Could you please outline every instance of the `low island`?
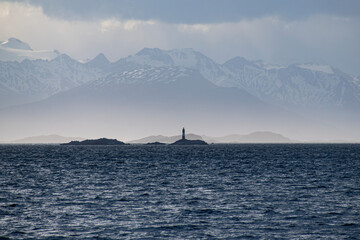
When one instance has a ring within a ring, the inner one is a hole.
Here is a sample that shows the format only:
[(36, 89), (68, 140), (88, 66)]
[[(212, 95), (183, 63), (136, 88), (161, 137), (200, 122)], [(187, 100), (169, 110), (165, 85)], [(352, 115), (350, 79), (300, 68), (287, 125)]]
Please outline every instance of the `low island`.
[(155, 142), (150, 142), (145, 145), (165, 145), (167, 144), (163, 143), (157, 141)]
[(172, 145), (208, 145), (205, 141), (201, 140), (189, 140), (185, 138), (185, 130), (183, 127), (182, 134), (182, 139), (179, 140), (171, 144)]
[(208, 145), (205, 141), (201, 140), (191, 140), (185, 139), (181, 139), (171, 144), (172, 145)]
[(96, 139), (90, 140), (89, 139), (82, 141), (72, 141), (68, 143), (64, 143), (60, 145), (127, 145), (123, 142), (116, 140), (118, 139), (113, 139), (101, 138), (100, 139)]
[[(89, 139), (82, 141), (72, 141), (68, 143), (64, 143), (59, 145), (72, 145), (81, 146), (88, 145), (97, 146), (112, 145), (110, 146), (119, 145), (129, 145), (125, 143), (116, 139), (113, 139), (101, 138), (99, 139)], [(182, 134), (182, 139), (176, 141), (170, 144), (171, 145), (207, 145), (209, 144), (202, 140), (189, 140), (185, 138), (185, 130), (183, 127)], [(167, 144), (159, 142), (151, 142), (146, 144), (147, 145), (167, 145)]]

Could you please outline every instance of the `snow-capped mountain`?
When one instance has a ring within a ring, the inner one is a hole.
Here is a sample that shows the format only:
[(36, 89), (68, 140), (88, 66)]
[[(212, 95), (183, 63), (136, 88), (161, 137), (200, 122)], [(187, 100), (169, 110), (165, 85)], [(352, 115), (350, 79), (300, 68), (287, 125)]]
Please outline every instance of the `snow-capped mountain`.
[[(250, 61), (240, 57), (236, 57), (220, 65), (199, 52), (189, 49), (162, 50), (155, 48), (145, 48), (134, 55), (121, 59), (114, 63), (110, 63), (104, 55), (100, 54), (84, 65), (68, 57), (66, 61), (64, 55), (55, 58), (58, 66), (51, 61), (26, 61), (19, 63), (0, 63), (0, 79), (2, 91), (11, 91), (15, 94), (39, 95), (40, 99), (56, 93), (108, 75), (116, 77), (128, 72), (138, 72), (143, 69), (156, 67), (175, 66), (194, 69), (200, 72), (204, 78), (219, 86), (236, 87), (245, 90), (264, 101), (290, 109), (299, 108), (333, 108), (349, 108), (360, 106), (360, 87), (359, 80), (330, 66), (313, 64), (301, 64), (286, 66), (273, 65), (259, 61)], [(9, 39), (9, 41), (0, 44), (8, 47), (21, 49), (25, 51), (33, 51), (27, 44), (15, 39)], [(66, 64), (67, 60), (71, 63)], [(2, 106), (7, 105), (3, 102)], [(39, 99), (38, 95), (35, 99)]]
[(18, 104), (27, 103), (43, 99), (59, 92), (67, 90), (81, 85), (86, 82), (91, 81), (97, 78), (101, 75), (101, 70), (82, 64), (66, 55), (62, 54), (50, 61), (46, 60), (30, 60), (26, 59), (21, 62), (11, 61), (13, 62), (0, 62), (0, 98), (1, 100), (0, 107), (4, 107)]
[(55, 51), (47, 50), (34, 50), (26, 43), (21, 41), (21, 40), (14, 38), (10, 38), (6, 41), (2, 42), (0, 42), (0, 61), (16, 61), (20, 62), (24, 60), (25, 59), (33, 60), (38, 59), (49, 60), (53, 59), (59, 55), (60, 54), (58, 51), (54, 50)]
[[(147, 125), (138, 119), (150, 115), (152, 123), (158, 124), (155, 119), (159, 118), (164, 126), (163, 118), (168, 118), (177, 123), (175, 111), (190, 122), (189, 114), (194, 118), (200, 119), (205, 117), (211, 125), (214, 121), (223, 122), (225, 118), (230, 128), (236, 125), (259, 126), (266, 120), (267, 129), (254, 127), (253, 131), (270, 130), (295, 138), (299, 137), (278, 130), (285, 121), (286, 127), (302, 133), (300, 125), (314, 129), (315, 124), (308, 119), (316, 119), (321, 122), (332, 124), (334, 131), (338, 128), (360, 129), (358, 125), (360, 102), (360, 78), (351, 76), (331, 66), (307, 63), (281, 66), (259, 61), (250, 61), (241, 57), (236, 57), (223, 64), (219, 64), (202, 54), (191, 49), (166, 50), (145, 48), (134, 55), (124, 58), (112, 63), (102, 54), (85, 63), (81, 63), (64, 54), (50, 60), (24, 60), (20, 62), (0, 62), (0, 107), (32, 102), (45, 99), (37, 104), (30, 104), (30, 109), (40, 113), (43, 106), (61, 119), (61, 115), (67, 115), (68, 106), (72, 106), (72, 113), (90, 117), (94, 111), (110, 118), (109, 112), (115, 113), (116, 119), (138, 122)], [(23, 51), (29, 51), (30, 46), (13, 40), (4, 47), (16, 47)], [(23, 117), (19, 109), (18, 116)], [(33, 136), (39, 133), (28, 133)], [(326, 133), (328, 129), (321, 132)]]
[[(0, 132), (5, 135), (13, 134), (15, 125), (18, 132), (28, 135), (43, 134), (56, 131), (65, 134), (73, 134), (81, 136), (95, 135), (99, 131), (110, 134), (119, 133), (130, 136), (132, 134), (140, 136), (153, 134), (155, 128), (170, 132), (184, 125), (192, 126), (198, 132), (207, 132), (206, 128), (212, 130), (213, 135), (222, 132), (241, 131), (261, 129), (269, 129), (273, 131), (282, 132), (284, 127), (281, 121), (290, 122), (287, 126), (290, 132), (300, 130), (299, 123), (308, 121), (296, 115), (265, 103), (243, 90), (234, 88), (219, 87), (204, 78), (198, 70), (175, 66), (163, 66), (161, 67), (150, 67), (119, 73), (113, 73), (69, 90), (58, 93), (44, 100), (34, 103), (7, 109), (0, 111)], [(26, 123), (31, 123), (32, 127), (28, 128)], [(15, 139), (20, 136), (10, 136)]]
[(9, 38), (8, 40), (0, 43), (0, 46), (4, 48), (17, 49), (28, 50), (32, 51), (33, 49), (26, 43), (21, 41), (21, 40), (14, 38)]
[(292, 65), (285, 67), (276, 66), (270, 67), (263, 64), (257, 64), (237, 57), (226, 62), (223, 66), (230, 70), (231, 77), (227, 78), (222, 84), (224, 86), (238, 87), (244, 89), (263, 100), (269, 102), (289, 108), (299, 107), (304, 108), (339, 107), (353, 107), (360, 106), (360, 88), (354, 84), (352, 77), (330, 66), (313, 64), (306, 64)]
[(333, 67), (326, 65), (308, 63), (304, 64), (295, 64), (287, 66), (282, 66), (260, 61), (250, 61), (240, 57), (232, 59), (223, 64), (218, 64), (202, 54), (191, 49), (165, 50), (145, 48), (136, 54), (120, 60), (112, 65), (123, 71), (126, 69), (136, 70), (154, 67), (167, 66), (171, 66), (184, 67), (196, 70), (206, 79), (218, 86), (227, 87), (235, 87), (244, 90), (260, 99), (264, 102), (275, 105), (296, 113), (308, 119), (315, 119), (342, 128), (345, 126), (350, 129), (356, 127), (360, 116), (360, 86), (357, 79)]
[(120, 65), (125, 64), (136, 64), (136, 65), (156, 67), (163, 66), (179, 66), (198, 70), (205, 78), (216, 84), (220, 83), (225, 79), (226, 75), (221, 65), (218, 64), (211, 59), (201, 53), (189, 48), (185, 49), (166, 50), (162, 50), (157, 48), (145, 48), (140, 51), (134, 55), (121, 60), (114, 64)]
[(136, 54), (120, 60), (113, 64), (123, 71), (127, 68), (133, 70), (138, 68), (168, 66), (179, 66), (198, 70), (203, 76), (203, 77), (219, 86), (232, 87), (243, 89), (267, 102), (291, 109), (295, 107), (304, 108), (313, 107), (317, 108), (328, 107), (352, 107), (360, 106), (360, 85), (355, 83), (357, 79), (330, 66), (315, 64), (301, 64), (286, 66), (282, 66), (266, 63), (262, 61), (250, 61), (240, 57), (236, 57), (220, 65), (204, 55), (192, 49), (187, 49), (165, 50), (144, 48)]
[[(103, 102), (109, 101), (105, 98), (117, 99), (126, 99), (126, 106), (135, 105), (143, 106), (146, 105), (153, 105), (155, 102), (163, 106), (169, 106), (170, 110), (179, 107), (201, 105), (209, 108), (226, 103), (227, 106), (247, 107), (252, 106), (256, 108), (262, 107), (265, 110), (268, 106), (255, 97), (240, 89), (235, 89), (219, 87), (209, 81), (202, 76), (198, 70), (183, 67), (173, 66), (163, 66), (159, 67), (151, 67), (139, 68), (135, 70), (111, 73), (94, 81), (89, 82), (71, 91), (76, 92), (75, 96), (87, 96), (88, 94), (94, 94), (98, 95), (95, 99), (99, 100), (104, 97)], [(118, 102), (119, 105), (124, 105), (124, 102)], [(104, 91), (107, 94), (103, 95)], [(154, 108), (158, 107), (154, 105)]]
[(87, 62), (86, 63), (85, 65), (91, 68), (95, 68), (102, 69), (106, 67), (110, 64), (110, 62), (103, 53), (100, 53), (93, 59)]

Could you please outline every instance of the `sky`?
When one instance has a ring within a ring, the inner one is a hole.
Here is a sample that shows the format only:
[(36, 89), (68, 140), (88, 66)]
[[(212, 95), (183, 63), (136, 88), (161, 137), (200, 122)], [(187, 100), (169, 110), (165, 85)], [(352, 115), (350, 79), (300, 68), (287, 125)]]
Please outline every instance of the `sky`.
[(224, 62), (236, 56), (241, 56), (251, 60), (263, 60), (270, 63), (286, 65), (298, 63), (311, 62), (331, 65), (353, 75), (360, 76), (360, 0), (304, 0), (300, 1), (276, 0), (251, 0), (247, 1), (235, 0), (181, 0), (105, 0), (101, 1), (89, 0), (64, 0), (60, 1), (50, 0), (6, 1), (0, 0), (0, 40), (4, 41), (13, 36), (27, 43), (35, 50), (57, 50), (79, 60), (92, 58), (102, 52), (112, 61), (134, 54), (145, 47), (166, 49), (183, 48), (192, 48), (199, 51), (220, 63)]

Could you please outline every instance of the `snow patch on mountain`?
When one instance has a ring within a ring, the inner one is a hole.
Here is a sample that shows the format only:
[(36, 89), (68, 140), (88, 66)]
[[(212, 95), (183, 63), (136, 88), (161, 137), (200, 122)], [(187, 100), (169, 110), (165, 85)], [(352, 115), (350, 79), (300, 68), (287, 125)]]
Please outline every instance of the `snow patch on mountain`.
[(17, 49), (28, 50), (32, 51), (32, 48), (26, 43), (21, 41), (21, 40), (14, 38), (9, 38), (7, 41), (1, 42), (0, 46), (6, 48)]
[(201, 61), (202, 58), (206, 58), (206, 57), (190, 48), (185, 48), (187, 49), (178, 49), (167, 51), (167, 52), (173, 61), (175, 66), (181, 66), (185, 67), (192, 68), (196, 67), (199, 63), (199, 59)]
[(45, 60), (49, 60), (53, 59), (59, 55), (59, 52), (55, 50), (54, 51), (46, 50), (34, 50), (26, 43), (14, 38), (9, 38), (8, 41), (2, 42), (0, 45), (0, 61), (16, 61), (20, 62), (26, 59), (32, 60), (41, 59)]
[(152, 48), (154, 49), (148, 48), (144, 48), (136, 54), (127, 58), (127, 61), (133, 62), (142, 65), (146, 65), (154, 67), (165, 66), (173, 65), (173, 62), (170, 56), (164, 51), (157, 48)]
[(357, 86), (358, 86), (360, 90), (360, 76), (356, 77), (353, 77), (353, 83)]
[(270, 70), (274, 69), (276, 70), (286, 68), (286, 66), (278, 65), (265, 62), (261, 60), (255, 60), (257, 61), (253, 61), (253, 63), (262, 68), (267, 69), (265, 70)]
[(173, 67), (155, 67), (135, 69), (135, 70), (112, 73), (104, 77), (90, 83), (89, 82), (89, 86), (96, 87), (112, 86), (116, 85), (125, 84), (129, 85), (134, 84), (150, 84), (159, 83), (166, 84), (177, 81), (183, 77), (190, 76), (194, 70), (184, 68), (180, 67)]
[(335, 73), (334, 72), (332, 69), (332, 67), (327, 65), (308, 64), (301, 64), (297, 65), (298, 67), (306, 69), (313, 71), (317, 71), (326, 73), (331, 74)]

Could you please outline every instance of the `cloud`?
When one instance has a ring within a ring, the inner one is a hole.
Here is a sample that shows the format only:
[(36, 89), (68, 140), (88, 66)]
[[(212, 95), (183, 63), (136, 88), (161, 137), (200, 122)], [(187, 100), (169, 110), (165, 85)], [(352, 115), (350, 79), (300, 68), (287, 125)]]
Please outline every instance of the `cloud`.
[(153, 25), (156, 23), (153, 21), (145, 21), (135, 20), (119, 21), (115, 19), (109, 19), (101, 21), (100, 26), (101, 24), (101, 32), (116, 31), (120, 29), (128, 31), (131, 31), (136, 30), (143, 27), (144, 26), (149, 25)]
[(259, 17), (232, 21), (209, 23), (171, 23), (154, 19), (129, 19), (105, 16), (101, 18), (87, 19), (74, 19), (54, 18), (44, 12), (44, 8), (40, 5), (18, 2), (0, 2), (0, 40), (5, 40), (10, 37), (16, 37), (30, 44), (33, 49), (56, 49), (78, 59), (91, 58), (102, 52), (113, 61), (134, 53), (145, 47), (155, 47), (166, 49), (190, 47), (200, 51), (219, 62), (223, 62), (235, 56), (243, 56), (249, 59), (262, 59), (269, 62), (284, 64), (313, 61), (327, 63), (351, 73), (360, 74), (360, 28), (360, 18), (327, 14), (319, 14), (293, 20), (285, 19), (276, 15), (267, 15)]
[(127, 20), (153, 20), (175, 24), (200, 24), (232, 22), (236, 22), (245, 19), (250, 19), (271, 16), (276, 16), (285, 20), (297, 20), (306, 18), (313, 15), (321, 15), (325, 14), (343, 17), (351, 17), (358, 16), (360, 11), (360, 2), (357, 0), (327, 0), (303, 0), (299, 1), (279, 0), (196, 0), (109, 0), (75, 0), (13, 0), (20, 2), (30, 3), (35, 6), (40, 6), (44, 10), (44, 14), (52, 18), (71, 20), (82, 20), (109, 19), (113, 18)]
[(182, 24), (177, 28), (182, 32), (208, 32), (210, 30), (211, 26), (210, 24), (195, 24), (191, 25), (187, 24)]

